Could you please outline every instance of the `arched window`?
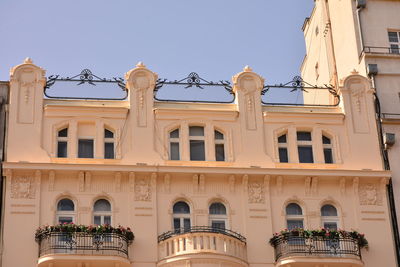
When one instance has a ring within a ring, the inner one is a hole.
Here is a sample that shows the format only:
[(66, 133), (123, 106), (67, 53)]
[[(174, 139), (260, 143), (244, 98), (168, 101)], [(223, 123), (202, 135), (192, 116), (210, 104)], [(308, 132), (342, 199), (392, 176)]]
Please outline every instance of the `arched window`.
[(94, 203), (93, 212), (93, 222), (95, 225), (110, 224), (111, 224), (111, 205), (109, 201), (105, 199), (99, 199)]
[(114, 159), (115, 157), (115, 150), (114, 143), (115, 145), (114, 137), (114, 133), (111, 131), (107, 129), (104, 129), (104, 158), (107, 159)]
[(302, 163), (312, 163), (314, 162), (312, 146), (312, 137), (311, 132), (303, 131), (298, 131), (297, 134), (297, 142), (298, 152), (299, 162)]
[(64, 129), (58, 131), (57, 138), (57, 157), (62, 158), (66, 158), (67, 156), (67, 151), (68, 133), (68, 128), (64, 128)]
[(337, 210), (333, 205), (327, 204), (321, 207), (321, 217), (323, 228), (328, 229), (337, 230), (338, 228), (338, 215)]
[(197, 161), (204, 161), (205, 159), (205, 144), (204, 131), (204, 127), (198, 126), (190, 126), (189, 129), (189, 140), (190, 156), (190, 160)]
[(180, 160), (180, 147), (179, 142), (180, 144), (179, 135), (179, 128), (174, 130), (169, 133), (169, 159), (172, 160)]
[(190, 208), (189, 206), (186, 202), (180, 201), (176, 203), (175, 203), (173, 207), (173, 220), (174, 230), (177, 231), (184, 231), (188, 229), (190, 229), (191, 225), (190, 216)]
[(59, 200), (57, 204), (57, 212), (56, 217), (57, 223), (63, 224), (64, 223), (69, 223), (74, 222), (75, 212), (75, 207), (74, 203), (71, 199), (65, 198), (60, 200)]
[(287, 163), (288, 161), (288, 146), (287, 139), (287, 135), (286, 133), (281, 135), (278, 138), (278, 143), (279, 161), (282, 163)]
[(286, 212), (287, 228), (290, 230), (297, 228), (303, 228), (304, 226), (303, 220), (304, 221), (302, 209), (298, 204), (294, 203), (291, 203), (286, 206)]
[(225, 161), (225, 153), (224, 142), (225, 144), (224, 138), (224, 134), (216, 130), (214, 131), (215, 147), (215, 157), (216, 161)]
[(322, 137), (323, 149), (324, 155), (324, 159), (325, 163), (326, 163), (330, 164), (334, 162), (333, 160), (333, 156), (332, 145), (331, 139), (324, 135)]
[(223, 229), (227, 228), (227, 214), (225, 205), (219, 202), (213, 202), (209, 207), (209, 214), (210, 226), (213, 228), (219, 228)]

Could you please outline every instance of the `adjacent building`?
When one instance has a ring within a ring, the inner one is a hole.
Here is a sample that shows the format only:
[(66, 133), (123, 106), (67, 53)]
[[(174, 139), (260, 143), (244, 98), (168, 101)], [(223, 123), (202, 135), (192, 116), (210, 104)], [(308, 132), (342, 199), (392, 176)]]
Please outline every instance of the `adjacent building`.
[[(373, 94), (375, 95), (375, 106), (378, 129), (381, 141), (381, 151), (384, 167), (391, 170), (394, 195), (390, 193), (389, 198), (392, 203), (392, 213), (394, 233), (394, 240), (397, 245), (397, 255), (400, 260), (400, 246), (394, 205), (397, 209), (397, 214), (400, 214), (400, 147), (399, 143), (400, 127), (400, 1), (359, 0), (355, 1), (329, 1), (317, 0), (311, 15), (305, 22), (303, 27), (306, 43), (307, 54), (302, 65), (302, 75), (304, 79), (316, 84), (322, 84), (327, 83), (338, 84), (345, 75), (353, 70), (365, 77), (371, 78)], [(305, 98), (315, 97), (308, 94)]]
[[(292, 266), (368, 266), (396, 266), (395, 246), (388, 237), (392, 235), (390, 208), (386, 196), (391, 173), (383, 167), (377, 126), (375, 118), (374, 95), (370, 80), (356, 72), (349, 71), (338, 76), (339, 82), (329, 89), (337, 102), (325, 105), (291, 106), (262, 105), (261, 94), (265, 89), (264, 79), (248, 67), (232, 77), (232, 83), (222, 83), (236, 97), (233, 103), (208, 103), (156, 101), (153, 93), (165, 82), (141, 63), (125, 74), (124, 86), (129, 96), (123, 100), (48, 99), (43, 96), (43, 90), (57, 80), (53, 78), (46, 79), (45, 71), (28, 59), (11, 70), (9, 115), (7, 132), (6, 155), (3, 166), (6, 182), (4, 208), (2, 266), (48, 267), (159, 266)], [(82, 82), (95, 82), (91, 73), (85, 70), (80, 77)], [(193, 75), (187, 82), (193, 86), (200, 85)], [(134, 231), (134, 240), (127, 227)], [(315, 103), (325, 103), (323, 97)], [(299, 228), (314, 230), (305, 232)]]

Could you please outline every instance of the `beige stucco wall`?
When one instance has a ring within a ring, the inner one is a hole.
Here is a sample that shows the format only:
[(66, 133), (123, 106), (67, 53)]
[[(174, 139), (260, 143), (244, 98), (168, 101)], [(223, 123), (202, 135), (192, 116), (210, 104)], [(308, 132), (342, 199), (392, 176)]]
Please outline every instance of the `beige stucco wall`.
[[(181, 266), (189, 264), (196, 266), (274, 266), (274, 249), (267, 243), (274, 233), (286, 227), (285, 206), (291, 202), (299, 203), (303, 210), (305, 228), (321, 228), (320, 208), (324, 203), (334, 204), (339, 212), (339, 227), (348, 230), (357, 230), (365, 233), (370, 245), (370, 251), (362, 250), (364, 266), (376, 266), (384, 261), (386, 266), (394, 266), (394, 248), (390, 239), (391, 233), (385, 186), (391, 173), (382, 169), (369, 80), (355, 73), (351, 74), (339, 84), (342, 102), (340, 107), (267, 107), (261, 105), (260, 93), (264, 80), (248, 67), (232, 78), (237, 101), (232, 104), (154, 103), (152, 91), (157, 75), (140, 64), (126, 74), (129, 97), (127, 101), (72, 101), (43, 99), (44, 71), (28, 60), (11, 71), (10, 119), (8, 126), (7, 158), (5, 163), (6, 177), (3, 266), (35, 266), (38, 261), (38, 246), (33, 237), (36, 228), (43, 224), (56, 224), (56, 203), (65, 196), (75, 201), (75, 223), (92, 224), (93, 202), (100, 198), (107, 198), (112, 204), (112, 224), (128, 226), (134, 230), (136, 238), (129, 250), (131, 266)], [(228, 209), (227, 227), (247, 237), (244, 255), (238, 257), (210, 252), (165, 259), (163, 245), (157, 245), (157, 235), (172, 229), (172, 204), (182, 199), (190, 205), (192, 226), (209, 225), (208, 207), (214, 201), (221, 201)], [(189, 161), (188, 130), (189, 125), (205, 126), (206, 161)], [(313, 140), (314, 164), (298, 163), (296, 131), (311, 131)], [(76, 158), (77, 138), (88, 135), (95, 139), (95, 159)], [(168, 160), (168, 132), (180, 126), (181, 161)], [(103, 159), (104, 129), (105, 125), (115, 131), (116, 159)], [(68, 139), (68, 158), (56, 158), (56, 132), (68, 125), (69, 130)], [(225, 134), (225, 162), (215, 162), (213, 136), (214, 128)], [(289, 163), (279, 163), (277, 137), (284, 132), (288, 137)], [(322, 150), (322, 134), (331, 137), (335, 164), (324, 164)], [(339, 266), (340, 261), (328, 258), (328, 266)], [(86, 264), (84, 259), (74, 259), (71, 264)], [(319, 259), (311, 259), (313, 267), (321, 263)], [(53, 267), (69, 265), (55, 261)], [(355, 266), (362, 266), (363, 262), (357, 261)], [(24, 257), (17, 256), (24, 250)]]

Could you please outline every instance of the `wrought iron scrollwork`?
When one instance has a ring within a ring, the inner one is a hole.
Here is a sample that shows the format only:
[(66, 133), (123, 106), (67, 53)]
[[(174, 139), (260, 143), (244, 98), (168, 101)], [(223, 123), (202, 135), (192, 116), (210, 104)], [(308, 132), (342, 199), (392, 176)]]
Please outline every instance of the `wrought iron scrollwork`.
[(305, 81), (299, 76), (295, 76), (291, 81), (284, 83), (277, 84), (273, 85), (264, 85), (261, 92), (261, 95), (265, 95), (271, 88), (283, 88), (290, 89), (290, 92), (300, 91), (308, 93), (311, 90), (326, 90), (333, 96), (335, 100), (333, 104), (326, 105), (322, 104), (309, 104), (287, 103), (271, 103), (262, 101), (263, 104), (268, 105), (293, 105), (297, 106), (301, 105), (306, 106), (335, 106), (339, 105), (340, 101), (340, 97), (335, 87), (332, 85), (325, 84), (322, 86), (313, 85)]
[[(111, 79), (101, 78), (93, 73), (88, 69), (83, 69), (80, 73), (74, 76), (70, 77), (60, 77), (60, 75), (53, 75), (49, 76), (46, 82), (44, 89), (44, 94), (47, 98), (62, 99), (83, 99), (104, 100), (122, 100), (126, 99), (128, 95), (128, 91), (124, 82), (124, 79), (119, 77), (114, 77)], [(58, 81), (65, 82), (77, 82), (76, 86), (77, 85), (85, 84), (86, 83), (91, 85), (96, 86), (96, 83), (108, 83), (115, 84), (125, 92), (124, 97), (120, 98), (103, 98), (81, 97), (64, 97), (52, 96), (47, 94), (47, 90), (51, 88), (56, 82), (60, 82)]]
[[(215, 103), (233, 103), (235, 95), (230, 82), (226, 80), (221, 80), (217, 82), (209, 81), (201, 77), (195, 72), (191, 72), (188, 76), (182, 79), (178, 80), (171, 81), (166, 79), (158, 79), (154, 91), (154, 96), (155, 100), (162, 101), (186, 102), (194, 102)], [(157, 98), (156, 94), (158, 90), (165, 85), (175, 85), (182, 86), (186, 89), (194, 86), (200, 89), (204, 89), (206, 86), (213, 87), (223, 87), (227, 92), (233, 96), (233, 99), (230, 101), (209, 101), (187, 100), (183, 100), (161, 99)]]

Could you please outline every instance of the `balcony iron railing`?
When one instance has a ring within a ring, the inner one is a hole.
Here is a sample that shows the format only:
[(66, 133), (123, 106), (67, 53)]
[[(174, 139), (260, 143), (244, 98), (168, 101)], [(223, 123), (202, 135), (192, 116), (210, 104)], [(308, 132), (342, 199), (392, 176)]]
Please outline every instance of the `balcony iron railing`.
[(221, 234), (232, 237), (239, 240), (244, 243), (246, 243), (246, 238), (238, 233), (235, 232), (227, 229), (223, 228), (204, 226), (192, 226), (194, 227), (182, 228), (181, 228), (166, 232), (158, 236), (158, 242), (160, 242), (170, 238), (176, 236), (189, 233), (216, 233)]
[(385, 55), (383, 54), (390, 55), (400, 55), (400, 50), (399, 48), (387, 47), (380, 47), (366, 46), (363, 48), (363, 52), (365, 53), (374, 54), (380, 54)]
[(281, 236), (283, 237), (276, 238), (273, 244), (275, 251), (275, 260), (278, 261), (279, 259), (294, 256), (309, 256), (344, 258), (352, 258), (361, 259), (360, 247), (357, 239), (352, 237), (334, 238), (328, 238), (319, 236), (306, 238), (307, 237), (289, 236)]
[(72, 254), (95, 255), (118, 256), (128, 258), (128, 248), (129, 242), (125, 236), (117, 233), (104, 233), (100, 234), (96, 233), (85, 233), (77, 232), (71, 233), (54, 232), (46, 234), (40, 236), (38, 241), (39, 245), (39, 257), (52, 254)]

